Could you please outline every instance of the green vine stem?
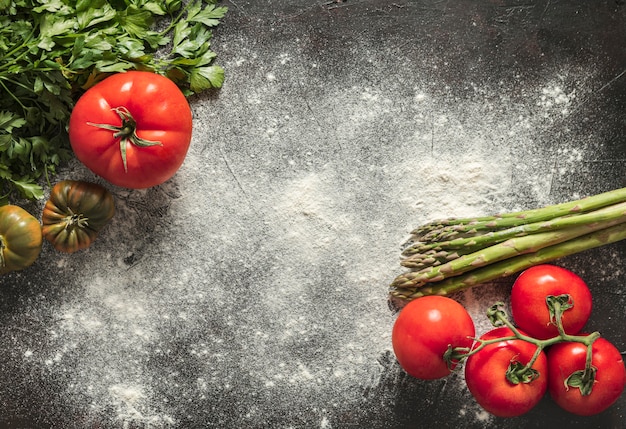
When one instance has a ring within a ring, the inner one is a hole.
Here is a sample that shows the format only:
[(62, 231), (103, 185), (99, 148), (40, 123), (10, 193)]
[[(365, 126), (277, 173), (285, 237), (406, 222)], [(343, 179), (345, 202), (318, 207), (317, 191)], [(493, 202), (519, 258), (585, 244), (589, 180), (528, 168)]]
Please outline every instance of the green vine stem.
[(472, 355), (477, 353), (488, 345), (504, 341), (519, 340), (528, 342), (536, 346), (535, 354), (526, 365), (516, 365), (512, 362), (507, 371), (506, 377), (512, 384), (525, 383), (530, 383), (540, 375), (532, 367), (543, 350), (552, 345), (564, 342), (575, 342), (583, 344), (587, 347), (585, 369), (573, 373), (565, 380), (568, 386), (579, 388), (582, 396), (590, 395), (595, 378), (596, 369), (592, 364), (592, 346), (595, 340), (601, 337), (599, 332), (594, 332), (588, 335), (575, 335), (567, 334), (564, 330), (562, 320), (563, 312), (574, 306), (569, 295), (565, 294), (557, 296), (546, 296), (546, 304), (550, 311), (552, 321), (557, 327), (558, 335), (548, 339), (540, 340), (521, 333), (508, 318), (503, 308), (505, 303), (497, 302), (487, 310), (487, 315), (494, 327), (508, 327), (514, 335), (487, 340), (475, 339), (478, 345), (471, 348), (450, 346), (444, 355), (444, 359), (451, 367)]

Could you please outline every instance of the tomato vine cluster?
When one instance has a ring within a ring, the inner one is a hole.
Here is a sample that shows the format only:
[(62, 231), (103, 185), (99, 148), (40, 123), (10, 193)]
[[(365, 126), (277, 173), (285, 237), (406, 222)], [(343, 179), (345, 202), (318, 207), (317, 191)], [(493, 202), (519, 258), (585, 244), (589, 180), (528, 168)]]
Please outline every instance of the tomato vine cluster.
[(419, 379), (430, 380), (446, 377), (463, 363), (466, 386), (478, 404), (491, 414), (501, 417), (519, 416), (531, 410), (548, 393), (561, 408), (578, 415), (593, 415), (606, 410), (620, 397), (626, 384), (626, 371), (621, 353), (615, 346), (597, 332), (587, 333), (582, 331), (591, 315), (592, 305), (591, 293), (585, 282), (576, 274), (558, 266), (542, 264), (530, 268), (520, 274), (513, 284), (510, 303), (513, 322), (505, 312), (503, 303), (496, 303), (486, 312), (494, 328), (477, 338), (473, 321), (466, 309), (456, 299), (440, 296), (428, 296), (411, 301), (401, 311), (393, 327), (392, 336), (393, 349), (399, 363), (408, 374)]

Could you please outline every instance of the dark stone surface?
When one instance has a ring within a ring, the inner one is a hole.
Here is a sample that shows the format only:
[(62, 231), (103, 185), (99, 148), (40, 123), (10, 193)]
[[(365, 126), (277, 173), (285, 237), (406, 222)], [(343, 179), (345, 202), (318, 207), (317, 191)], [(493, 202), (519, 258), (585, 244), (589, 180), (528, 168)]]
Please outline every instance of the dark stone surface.
[[(457, 375), (430, 383), (411, 379), (398, 368), (389, 345), (394, 314), (387, 306), (387, 284), (399, 273), (398, 248), (411, 228), (441, 214), (456, 215), (455, 208), (487, 213), (546, 205), (626, 186), (626, 17), (623, 2), (343, 0), (224, 1), (230, 10), (222, 25), (215, 30), (214, 47), (228, 76), (221, 92), (191, 98), (196, 130), (189, 157), (175, 179), (157, 188), (138, 192), (109, 187), (117, 198), (117, 216), (90, 250), (69, 256), (59, 254), (47, 245), (33, 268), (0, 279), (0, 427), (57, 428), (345, 428), (542, 428), (558, 425), (580, 429), (626, 427), (626, 397), (597, 417), (583, 418), (564, 413), (546, 397), (535, 410), (521, 417), (503, 420), (481, 413)], [(558, 261), (583, 276), (593, 290), (595, 307), (590, 325), (625, 351), (626, 244), (620, 242)], [(481, 312), (495, 298), (506, 299), (512, 278), (458, 297)], [(59, 176), (100, 180), (73, 162)]]

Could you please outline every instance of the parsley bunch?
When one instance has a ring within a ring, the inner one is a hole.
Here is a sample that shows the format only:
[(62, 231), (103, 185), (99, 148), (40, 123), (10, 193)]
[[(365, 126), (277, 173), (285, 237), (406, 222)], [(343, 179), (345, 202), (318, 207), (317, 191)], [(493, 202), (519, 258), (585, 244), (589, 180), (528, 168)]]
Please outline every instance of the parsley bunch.
[(219, 7), (215, 0), (0, 0), (0, 205), (13, 195), (34, 200), (44, 197), (42, 185), (62, 162), (73, 156), (67, 135), (67, 125), (74, 103), (84, 91), (110, 74), (132, 69), (153, 71), (171, 78), (187, 95), (222, 86), (225, 71), (213, 62), (216, 55), (210, 48), (213, 27), (217, 26), (227, 11), (226, 7)]

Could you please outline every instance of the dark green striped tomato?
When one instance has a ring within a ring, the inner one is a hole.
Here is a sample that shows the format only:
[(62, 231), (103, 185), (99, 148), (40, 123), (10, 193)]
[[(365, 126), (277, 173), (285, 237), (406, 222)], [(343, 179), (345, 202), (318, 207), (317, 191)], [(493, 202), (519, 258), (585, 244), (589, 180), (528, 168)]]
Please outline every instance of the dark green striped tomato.
[(43, 235), (59, 252), (72, 253), (90, 246), (113, 216), (115, 211), (113, 196), (108, 190), (98, 184), (81, 181), (65, 180), (56, 184), (53, 188), (49, 199), (46, 203), (42, 215)]

